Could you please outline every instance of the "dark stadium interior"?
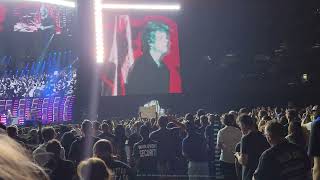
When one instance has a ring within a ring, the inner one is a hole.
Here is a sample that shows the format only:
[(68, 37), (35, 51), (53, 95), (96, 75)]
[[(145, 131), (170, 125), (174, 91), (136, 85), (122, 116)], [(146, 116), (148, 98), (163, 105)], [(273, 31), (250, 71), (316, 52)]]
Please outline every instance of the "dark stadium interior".
[(320, 180), (320, 105), (320, 39), (320, 0), (312, 0), (161, 0), (0, 0), (0, 179), (7, 180), (290, 180)]

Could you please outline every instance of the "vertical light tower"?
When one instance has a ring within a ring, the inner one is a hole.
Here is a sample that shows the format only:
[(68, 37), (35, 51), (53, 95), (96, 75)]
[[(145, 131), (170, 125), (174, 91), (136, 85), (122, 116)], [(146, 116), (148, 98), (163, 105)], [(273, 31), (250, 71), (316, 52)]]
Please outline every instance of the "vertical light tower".
[(95, 25), (95, 32), (96, 38), (95, 36), (96, 42), (96, 59), (97, 63), (103, 63), (104, 61), (104, 43), (103, 28), (103, 24), (102, 7), (102, 0), (94, 0), (94, 7)]

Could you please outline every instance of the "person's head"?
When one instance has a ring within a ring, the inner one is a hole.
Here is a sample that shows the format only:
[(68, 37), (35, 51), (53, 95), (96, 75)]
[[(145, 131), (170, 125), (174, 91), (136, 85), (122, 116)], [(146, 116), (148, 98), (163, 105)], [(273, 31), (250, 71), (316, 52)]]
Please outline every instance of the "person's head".
[(102, 159), (106, 160), (110, 159), (111, 160), (112, 155), (112, 151), (113, 147), (111, 142), (107, 140), (103, 139), (102, 139), (98, 141), (94, 144), (93, 148), (93, 152), (94, 156)]
[(269, 116), (265, 116), (261, 119), (267, 122), (272, 120), (273, 119)]
[(198, 119), (200, 119), (201, 116), (206, 114), (205, 110), (204, 109), (200, 109), (196, 112), (198, 113), (196, 114)]
[(58, 140), (54, 139), (52, 140), (50, 140), (47, 145), (46, 147), (46, 151), (50, 153), (53, 153), (55, 157), (60, 157), (60, 152), (62, 148), (62, 146), (60, 142)]
[(8, 126), (6, 130), (9, 137), (13, 138), (17, 137), (17, 131), (18, 131), (16, 127), (14, 126), (9, 126), (9, 128)]
[(134, 123), (131, 129), (131, 132), (134, 133), (138, 133), (140, 128), (143, 124), (140, 122), (138, 121)]
[(213, 122), (218, 122), (220, 120), (220, 116), (216, 114), (210, 114), (208, 119), (211, 124), (215, 123)]
[(60, 125), (60, 129), (59, 127), (60, 131), (59, 130), (60, 134), (64, 134), (64, 133), (69, 131), (72, 129), (68, 126), (64, 125)]
[(168, 53), (169, 51), (170, 42), (169, 39), (169, 27), (163, 23), (157, 22), (149, 22), (146, 26), (143, 33), (142, 37), (143, 43), (143, 51), (145, 52), (149, 52), (153, 51), (158, 52), (164, 55)]
[(103, 123), (101, 126), (102, 132), (105, 133), (109, 133), (109, 129), (110, 129), (109, 125), (107, 123)]
[(255, 125), (256, 126), (254, 121), (250, 116), (246, 115), (240, 115), (238, 118), (238, 120), (240, 127), (241, 130), (244, 135), (248, 134), (249, 132), (255, 129)]
[(81, 180), (109, 180), (110, 176), (110, 174), (105, 163), (101, 159), (97, 158), (90, 158), (90, 159), (83, 161), (80, 163), (77, 169), (77, 173)]
[(167, 128), (173, 128), (177, 127), (173, 122), (169, 122), (167, 125)]
[(259, 121), (260, 119), (261, 121), (264, 116), (268, 116), (268, 112), (265, 110), (260, 110), (258, 114)]
[(64, 133), (61, 139), (61, 143), (64, 145), (70, 145), (70, 147), (72, 143), (75, 139), (75, 136), (73, 132), (71, 131)]
[(111, 127), (109, 128), (113, 128), (113, 124), (112, 120), (106, 120), (106, 124), (107, 124)]
[(235, 119), (236, 118), (238, 117), (238, 113), (236, 111), (232, 110), (231, 112), (230, 110), (228, 114), (231, 115), (233, 115)]
[(42, 129), (41, 133), (43, 138), (45, 142), (47, 142), (55, 138), (55, 134), (56, 136), (54, 128), (50, 127), (46, 127)]
[(141, 125), (139, 132), (140, 136), (144, 139), (148, 139), (149, 137), (150, 130), (149, 130), (147, 126), (143, 125), (142, 127)]
[(43, 19), (47, 18), (49, 13), (48, 14), (48, 9), (44, 6), (42, 5), (40, 8), (40, 13), (41, 19)]
[(119, 124), (119, 125), (116, 126), (115, 131), (115, 136), (118, 137), (124, 137), (125, 135), (125, 127), (124, 126)]
[(32, 129), (32, 131), (31, 129), (29, 133), (30, 137), (35, 138), (39, 137), (38, 136), (38, 133), (36, 129)]
[(270, 145), (275, 145), (282, 141), (285, 137), (285, 131), (284, 126), (283, 126), (279, 123), (275, 121), (268, 121), (265, 128), (265, 135)]
[(249, 109), (246, 108), (242, 108), (240, 109), (238, 114), (240, 115), (245, 114), (245, 115), (249, 115), (250, 112)]
[(187, 113), (185, 116), (185, 120), (188, 121), (193, 122), (194, 121), (194, 117), (191, 113)]
[(297, 113), (296, 110), (292, 109), (288, 109), (286, 112), (286, 116), (288, 120), (288, 122), (294, 121), (297, 117)]
[(201, 125), (203, 126), (207, 126), (209, 124), (208, 119), (208, 117), (204, 115), (203, 114), (200, 118)]
[(43, 169), (38, 166), (31, 161), (28, 157), (29, 157), (24, 147), (23, 147), (12, 139), (5, 135), (0, 135), (0, 162), (2, 162), (2, 164), (0, 170), (0, 175), (1, 179), (10, 180), (49, 180), (49, 178), (43, 170)]
[(316, 118), (319, 116), (320, 116), (320, 109), (318, 105), (314, 106), (312, 109), (312, 113), (315, 119)]
[(221, 119), (222, 124), (226, 126), (233, 126), (235, 124), (235, 120), (234, 115), (230, 114), (225, 114), (227, 115), (224, 115)]
[(84, 120), (81, 125), (81, 130), (84, 136), (86, 136), (91, 135), (93, 128), (91, 121), (87, 120)]
[(100, 127), (100, 123), (97, 121), (93, 121), (92, 126), (93, 126), (93, 130), (96, 131), (98, 131)]
[(281, 108), (276, 107), (275, 110), (276, 115), (277, 114), (281, 114)]
[(169, 122), (168, 117), (164, 116), (161, 116), (158, 120), (158, 124), (160, 128), (166, 128), (166, 127), (168, 123)]

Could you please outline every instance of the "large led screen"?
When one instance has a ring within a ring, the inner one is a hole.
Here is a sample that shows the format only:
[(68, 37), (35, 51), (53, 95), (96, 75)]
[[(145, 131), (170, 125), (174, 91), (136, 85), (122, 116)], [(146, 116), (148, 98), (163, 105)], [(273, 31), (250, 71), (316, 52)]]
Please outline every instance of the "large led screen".
[(73, 8), (69, 8), (61, 6), (47, 4), (43, 3), (27, 2), (18, 2), (13, 3), (0, 3), (0, 31), (29, 32), (57, 33), (55, 34), (67, 33), (71, 34), (73, 17), (75, 12)]
[(179, 49), (178, 30), (177, 23), (172, 19), (166, 16), (124, 15), (109, 15), (104, 18), (104, 32), (106, 59), (102, 69), (101, 78), (102, 85), (101, 92), (102, 96), (146, 95), (159, 94), (182, 93), (182, 81), (180, 73), (180, 58)]
[(77, 81), (78, 57), (74, 52), (72, 27), (76, 9), (36, 2), (10, 2), (0, 3), (0, 105), (1, 121), (7, 124), (16, 123), (22, 124), (26, 121), (29, 121), (41, 118), (44, 123), (56, 123), (68, 121), (72, 120), (72, 111)]

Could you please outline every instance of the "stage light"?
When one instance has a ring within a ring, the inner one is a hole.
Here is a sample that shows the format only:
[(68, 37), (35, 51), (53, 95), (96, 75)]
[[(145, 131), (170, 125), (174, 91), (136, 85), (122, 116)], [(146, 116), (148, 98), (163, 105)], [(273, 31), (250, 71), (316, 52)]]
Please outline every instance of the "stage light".
[(63, 6), (74, 8), (76, 7), (76, 3), (72, 1), (60, 0), (26, 0), (24, 1), (29, 1), (38, 2), (51, 4)]
[(95, 25), (96, 41), (96, 62), (99, 63), (103, 63), (104, 61), (104, 44), (103, 31), (103, 27), (102, 10), (102, 5), (101, 0), (94, 0), (95, 21)]
[(124, 9), (129, 10), (127, 9), (138, 10), (167, 10), (165, 11), (171, 10), (176, 11), (181, 9), (181, 6), (179, 4), (171, 5), (152, 4), (103, 4), (103, 8), (106, 9), (114, 9), (119, 10)]

